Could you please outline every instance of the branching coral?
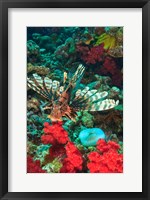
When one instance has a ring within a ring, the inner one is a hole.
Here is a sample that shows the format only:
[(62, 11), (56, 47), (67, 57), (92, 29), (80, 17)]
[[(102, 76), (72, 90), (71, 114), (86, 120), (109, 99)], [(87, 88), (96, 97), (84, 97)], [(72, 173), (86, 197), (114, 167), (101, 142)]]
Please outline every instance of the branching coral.
[(87, 166), (91, 173), (122, 173), (123, 171), (123, 155), (118, 153), (118, 151), (120, 147), (118, 144), (112, 141), (109, 141), (108, 143), (103, 140), (99, 140), (97, 144), (97, 151), (89, 153), (88, 157), (90, 162), (87, 165)]

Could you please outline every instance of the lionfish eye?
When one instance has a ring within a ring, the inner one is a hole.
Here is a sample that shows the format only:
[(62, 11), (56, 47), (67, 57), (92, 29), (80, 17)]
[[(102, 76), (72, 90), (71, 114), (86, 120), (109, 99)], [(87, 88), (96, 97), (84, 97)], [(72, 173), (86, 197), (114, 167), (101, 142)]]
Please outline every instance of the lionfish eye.
[(52, 109), (50, 108), (45, 110), (44, 111), (45, 114), (50, 114), (50, 113)]

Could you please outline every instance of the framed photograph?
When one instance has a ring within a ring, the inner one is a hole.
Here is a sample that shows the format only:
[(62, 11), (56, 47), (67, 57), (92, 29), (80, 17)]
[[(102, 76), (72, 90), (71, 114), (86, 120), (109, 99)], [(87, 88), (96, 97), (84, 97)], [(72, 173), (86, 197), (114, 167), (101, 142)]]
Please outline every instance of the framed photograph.
[(1, 2), (1, 57), (0, 61), (1, 89), (1, 118), (0, 122), (1, 150), (0, 158), (1, 174), (1, 191), (0, 195), (1, 199), (67, 199), (81, 199), (85, 198), (92, 199), (110, 199), (114, 198), (125, 199), (150, 199), (149, 188), (150, 175), (149, 171), (150, 166), (149, 129), (148, 123), (149, 115), (149, 58), (150, 10), (150, 2), (140, 0), (128, 1), (124, 0), (116, 1), (99, 0), (94, 2), (90, 0), (73, 1), (31, 0), (6, 0)]

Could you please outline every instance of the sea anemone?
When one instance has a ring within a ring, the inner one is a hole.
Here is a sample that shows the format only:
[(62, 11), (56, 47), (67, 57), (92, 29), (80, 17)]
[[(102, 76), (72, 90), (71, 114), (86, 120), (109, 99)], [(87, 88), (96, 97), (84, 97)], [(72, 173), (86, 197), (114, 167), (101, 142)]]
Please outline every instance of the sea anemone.
[(90, 146), (95, 146), (98, 140), (101, 139), (105, 139), (106, 137), (105, 133), (99, 128), (88, 128), (80, 132), (79, 136), (80, 142), (81, 140), (82, 145), (89, 147)]

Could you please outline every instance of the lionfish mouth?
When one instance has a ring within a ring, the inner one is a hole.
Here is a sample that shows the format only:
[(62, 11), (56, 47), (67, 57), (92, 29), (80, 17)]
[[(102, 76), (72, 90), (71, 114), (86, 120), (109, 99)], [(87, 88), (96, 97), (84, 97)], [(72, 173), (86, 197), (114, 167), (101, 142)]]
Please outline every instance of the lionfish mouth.
[[(64, 78), (61, 82), (54, 80), (50, 79), (47, 77), (42, 77), (37, 74), (33, 74), (33, 78), (27, 78), (28, 86), (39, 94), (48, 101), (50, 107), (46, 107), (45, 109), (49, 109), (54, 111), (48, 115), (48, 118), (53, 121), (62, 121), (63, 116), (68, 118), (71, 120), (75, 121), (75, 117), (77, 116), (77, 111), (102, 111), (109, 110), (115, 107), (119, 104), (119, 100), (116, 101), (112, 99), (107, 99), (108, 92), (107, 91), (99, 92), (101, 91), (95, 89), (91, 89), (88, 87), (86, 87), (82, 90), (78, 88), (79, 83), (82, 79), (85, 68), (82, 64), (80, 64), (77, 69), (73, 76), (66, 82), (67, 76), (65, 72), (64, 74)], [(59, 102), (59, 105), (55, 105), (58, 104), (55, 102)], [(58, 112), (55, 112), (55, 108), (56, 110)]]

